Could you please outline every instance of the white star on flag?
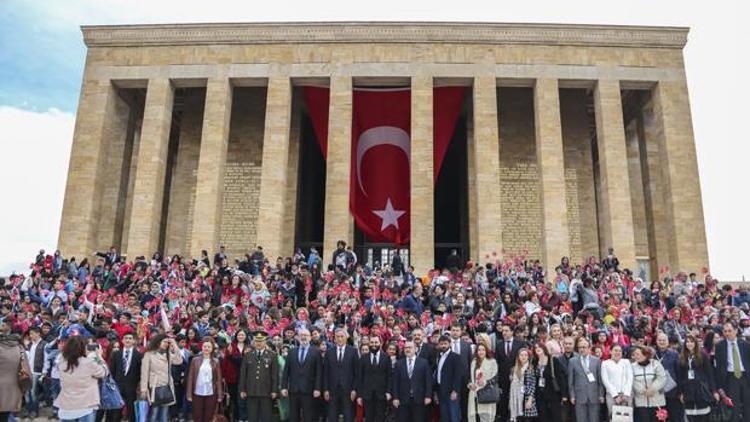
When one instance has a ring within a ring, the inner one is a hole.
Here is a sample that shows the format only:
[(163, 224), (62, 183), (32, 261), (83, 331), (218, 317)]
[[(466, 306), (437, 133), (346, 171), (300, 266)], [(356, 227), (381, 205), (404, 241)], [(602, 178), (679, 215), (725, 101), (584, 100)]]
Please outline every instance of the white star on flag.
[(387, 203), (385, 209), (381, 210), (373, 210), (372, 212), (382, 219), (381, 232), (387, 228), (392, 225), (399, 231), (399, 226), (398, 219), (406, 212), (402, 210), (395, 210), (392, 205), (390, 198), (388, 198)]

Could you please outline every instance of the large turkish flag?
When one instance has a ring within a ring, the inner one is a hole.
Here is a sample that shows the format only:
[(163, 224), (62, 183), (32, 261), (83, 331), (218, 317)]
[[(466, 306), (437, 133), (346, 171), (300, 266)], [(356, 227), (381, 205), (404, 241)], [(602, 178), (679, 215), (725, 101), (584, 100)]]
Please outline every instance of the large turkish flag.
[[(395, 243), (401, 245), (408, 243), (410, 234), (410, 180), (411, 150), (410, 131), (411, 127), (410, 88), (373, 89), (355, 88), (353, 94), (350, 190), (350, 210), (358, 227), (371, 242)], [(461, 87), (443, 87), (434, 89), (433, 129), (434, 133), (433, 158), (435, 183), (437, 178), (460, 111), (465, 89)], [(327, 156), (329, 89), (305, 86), (304, 97), (322, 153)]]
[(410, 230), (410, 156), (411, 148), (410, 135), (411, 101), (410, 88), (399, 89), (356, 89), (353, 93), (352, 137), (350, 191), (350, 209), (357, 225), (365, 234), (369, 241), (402, 244), (408, 243)]

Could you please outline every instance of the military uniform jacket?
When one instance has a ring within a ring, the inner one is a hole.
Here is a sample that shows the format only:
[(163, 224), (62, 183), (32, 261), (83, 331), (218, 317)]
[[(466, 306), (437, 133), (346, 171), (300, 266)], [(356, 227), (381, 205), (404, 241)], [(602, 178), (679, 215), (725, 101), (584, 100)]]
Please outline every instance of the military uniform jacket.
[(238, 388), (240, 392), (246, 393), (248, 397), (270, 397), (272, 393), (278, 393), (279, 389), (279, 369), (277, 355), (272, 351), (264, 350), (259, 357), (257, 351), (252, 351), (244, 355), (241, 368)]

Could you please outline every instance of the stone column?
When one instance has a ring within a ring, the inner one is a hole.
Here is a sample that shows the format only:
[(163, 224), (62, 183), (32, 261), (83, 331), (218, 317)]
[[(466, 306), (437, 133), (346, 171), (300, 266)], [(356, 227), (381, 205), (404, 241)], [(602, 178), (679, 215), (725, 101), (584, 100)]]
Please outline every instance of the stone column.
[(670, 230), (669, 242), (670, 242), (671, 270), (673, 274), (680, 270), (696, 272), (701, 275), (701, 270), (709, 266), (702, 201), (689, 98), (685, 77), (680, 80), (659, 82), (652, 92), (656, 130), (656, 138), (661, 154), (662, 179), (664, 183), (667, 224)]
[(416, 276), (426, 275), (428, 270), (434, 267), (434, 222), (433, 137), (433, 80), (431, 76), (420, 75), (411, 78), (411, 161), (410, 172), (411, 192), (410, 215), (411, 219), (410, 250), (410, 264), (414, 266)]
[(619, 80), (599, 80), (594, 93), (595, 111), (599, 165), (599, 175), (600, 191), (599, 204), (600, 246), (602, 255), (606, 255), (608, 247), (613, 247), (621, 264), (621, 268), (635, 269), (635, 247), (630, 185), (623, 118), (623, 114)]
[(542, 255), (544, 267), (551, 269), (559, 263), (561, 256), (570, 256), (570, 249), (564, 165), (564, 156), (560, 113), (559, 90), (557, 79), (536, 79), (534, 91), (535, 132), (537, 164), (539, 170), (541, 194), (543, 235), (542, 242)]
[(127, 255), (130, 260), (138, 256), (149, 256), (158, 250), (168, 150), (172, 116), (174, 90), (168, 78), (156, 78), (149, 80), (145, 102), (140, 144), (137, 159), (137, 166), (133, 191), (133, 204), (130, 218)]
[(269, 78), (267, 91), (266, 114), (265, 118), (259, 203), (259, 214), (257, 222), (257, 243), (263, 247), (266, 256), (273, 263), (277, 256), (290, 256), (293, 251), (289, 250), (282, 250), (284, 231), (295, 229), (283, 226), (288, 172), (287, 169), (289, 153), (292, 89), (291, 81), (288, 76), (280, 75), (274, 75)]
[(92, 253), (97, 246), (97, 230), (99, 226), (102, 190), (105, 168), (107, 139), (111, 134), (111, 130), (117, 119), (115, 115), (118, 101), (116, 89), (110, 81), (88, 80), (84, 77), (77, 113), (59, 234), (58, 247), (65, 257), (75, 256), (79, 261)]
[[(326, 186), (324, 220), (324, 248), (322, 258), (324, 268), (329, 262), (338, 240), (345, 240), (350, 246), (353, 242), (353, 220), (349, 209), (351, 152), (352, 108), (352, 80), (351, 76), (332, 75), (330, 79), (330, 99), (326, 167)], [(366, 258), (360, 257), (361, 261)]]
[(500, 154), (497, 97), (497, 83), (494, 75), (481, 75), (474, 78), (473, 93), (474, 162), (476, 170), (476, 186), (475, 190), (476, 214), (477, 251), (472, 251), (471, 255), (477, 257), (482, 264), (486, 255), (491, 255), (494, 251), (500, 256), (502, 245), (501, 207), (499, 163)]
[(210, 250), (218, 250), (219, 234), (221, 219), (221, 205), (223, 196), (225, 168), (227, 152), (230, 120), (232, 104), (232, 87), (230, 81), (226, 78), (211, 78), (207, 83), (197, 176), (190, 252), (193, 257), (198, 257), (203, 249)]

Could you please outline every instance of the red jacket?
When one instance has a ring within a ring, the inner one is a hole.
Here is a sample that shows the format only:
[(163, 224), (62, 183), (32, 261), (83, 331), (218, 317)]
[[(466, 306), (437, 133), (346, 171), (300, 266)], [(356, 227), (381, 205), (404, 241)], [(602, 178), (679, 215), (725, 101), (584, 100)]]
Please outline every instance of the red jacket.
[[(234, 342), (224, 351), (224, 359), (221, 360), (221, 368), (223, 377), (227, 384), (237, 384), (239, 379), (239, 374), (243, 357), (243, 353), (238, 349), (236, 341)], [(249, 350), (249, 346), (245, 345), (245, 351)]]

